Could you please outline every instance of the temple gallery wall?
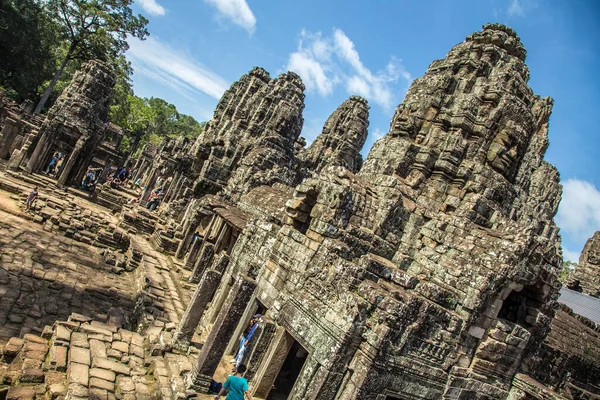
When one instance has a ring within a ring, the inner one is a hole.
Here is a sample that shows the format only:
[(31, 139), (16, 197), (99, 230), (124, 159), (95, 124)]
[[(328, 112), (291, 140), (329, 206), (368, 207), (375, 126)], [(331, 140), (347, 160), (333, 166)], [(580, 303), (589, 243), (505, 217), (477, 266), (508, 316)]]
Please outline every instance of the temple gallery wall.
[[(553, 99), (532, 93), (524, 46), (511, 27), (489, 23), (449, 50), (445, 58), (432, 62), (423, 76), (415, 80), (395, 111), (387, 134), (375, 143), (364, 160), (360, 153), (368, 135), (369, 105), (365, 99), (352, 95), (331, 113), (317, 139), (307, 147), (302, 134), (305, 89), (300, 77), (291, 71), (272, 78), (264, 69), (255, 67), (225, 91), (201, 136), (192, 141), (183, 137), (146, 145), (135, 159), (118, 151), (123, 131), (107, 119), (115, 78), (109, 67), (101, 61), (86, 62), (45, 116), (33, 115), (0, 92), (0, 357), (0, 399), (159, 399), (206, 398), (215, 382), (224, 382), (252, 316), (261, 314), (243, 355), (251, 394), (260, 399), (336, 400), (441, 399), (600, 399), (600, 232), (588, 241), (578, 268), (563, 289), (559, 281), (562, 259), (559, 230), (554, 221), (562, 190), (557, 169), (544, 160)], [(122, 167), (128, 169), (128, 179), (121, 179)], [(92, 170), (94, 191), (87, 189)], [(36, 202), (27, 202), (36, 187)]]

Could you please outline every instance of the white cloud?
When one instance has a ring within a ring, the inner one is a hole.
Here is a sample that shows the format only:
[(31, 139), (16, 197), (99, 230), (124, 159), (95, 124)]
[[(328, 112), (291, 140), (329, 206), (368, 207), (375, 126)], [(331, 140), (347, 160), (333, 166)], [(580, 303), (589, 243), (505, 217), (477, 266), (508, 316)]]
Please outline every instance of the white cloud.
[(523, 6), (520, 1), (521, 0), (511, 0), (510, 6), (509, 7), (507, 11), (509, 15), (515, 17), (513, 16), (524, 17), (525, 15), (525, 11)]
[(378, 128), (376, 128), (372, 131), (371, 132), (372, 137), (373, 135), (374, 141), (381, 139), (387, 134), (387, 132), (383, 131)]
[[(557, 216), (556, 221), (562, 232), (564, 237), (568, 237), (570, 243), (572, 243), (582, 249), (587, 239), (593, 235), (595, 231), (600, 230), (600, 191), (592, 184), (586, 181), (574, 179), (568, 179), (563, 184), (563, 193)], [(565, 257), (573, 261), (577, 261), (578, 257), (576, 252), (564, 249)]]
[(580, 256), (580, 252), (572, 251), (564, 247), (563, 248), (563, 258), (564, 260), (573, 262), (578, 263), (579, 258)]
[(155, 0), (136, 0), (139, 4), (145, 11), (151, 15), (157, 16), (161, 16), (165, 15), (165, 9)]
[(224, 91), (229, 87), (229, 83), (223, 78), (209, 69), (189, 55), (172, 48), (154, 37), (151, 37), (143, 41), (135, 38), (128, 39), (129, 49), (126, 56), (132, 63), (135, 73), (143, 74), (163, 83), (189, 98), (200, 93), (204, 93), (216, 99), (220, 99)]
[(393, 56), (384, 69), (375, 73), (364, 65), (352, 40), (341, 29), (335, 29), (330, 37), (325, 37), (320, 33), (311, 33), (303, 30), (300, 35), (298, 49), (290, 54), (287, 69), (297, 72), (302, 78), (308, 90), (316, 90), (320, 95), (325, 96), (331, 94), (335, 86), (340, 83), (344, 83), (346, 89), (349, 94), (358, 94), (379, 105), (387, 111), (391, 110), (396, 99), (393, 86), (403, 79), (407, 85), (413, 80), (410, 74), (402, 65), (401, 61)]
[(326, 76), (324, 66), (306, 53), (300, 51), (291, 54), (288, 64), (288, 69), (298, 73), (302, 78), (303, 82), (308, 90), (317, 90), (321, 96), (325, 96), (331, 93), (333, 89), (333, 81)]
[(256, 18), (245, 0), (205, 0), (205, 2), (216, 7), (220, 14), (222, 16), (230, 20), (235, 24), (238, 25), (246, 30), (251, 34), (255, 31), (256, 25)]

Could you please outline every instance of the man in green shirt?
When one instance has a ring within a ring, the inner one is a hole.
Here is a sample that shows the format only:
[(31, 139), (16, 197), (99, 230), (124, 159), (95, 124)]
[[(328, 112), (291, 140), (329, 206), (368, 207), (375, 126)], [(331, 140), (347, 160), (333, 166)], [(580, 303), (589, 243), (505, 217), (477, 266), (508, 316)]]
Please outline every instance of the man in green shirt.
[(215, 396), (215, 400), (219, 399), (221, 395), (223, 395), (226, 389), (230, 390), (225, 400), (245, 400), (245, 395), (248, 400), (252, 400), (252, 397), (248, 390), (248, 382), (244, 377), (246, 370), (246, 365), (240, 364), (237, 368), (235, 375), (231, 376), (226, 380), (217, 396)]

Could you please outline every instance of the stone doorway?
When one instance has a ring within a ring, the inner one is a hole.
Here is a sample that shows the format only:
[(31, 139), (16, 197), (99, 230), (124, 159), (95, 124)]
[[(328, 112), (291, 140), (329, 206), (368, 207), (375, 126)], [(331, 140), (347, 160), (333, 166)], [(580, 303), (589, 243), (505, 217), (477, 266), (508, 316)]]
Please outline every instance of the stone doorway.
[(253, 315), (260, 314), (264, 317), (268, 309), (261, 302), (255, 299), (250, 302), (245, 311), (241, 320), (236, 329), (235, 333), (230, 341), (228, 345), (228, 350), (226, 354), (229, 356), (235, 357), (239, 348), (239, 343), (240, 337), (248, 325), (248, 323)]
[(279, 371), (272, 388), (266, 400), (287, 400), (302, 369), (309, 354), (307, 350), (302, 347), (295, 339)]

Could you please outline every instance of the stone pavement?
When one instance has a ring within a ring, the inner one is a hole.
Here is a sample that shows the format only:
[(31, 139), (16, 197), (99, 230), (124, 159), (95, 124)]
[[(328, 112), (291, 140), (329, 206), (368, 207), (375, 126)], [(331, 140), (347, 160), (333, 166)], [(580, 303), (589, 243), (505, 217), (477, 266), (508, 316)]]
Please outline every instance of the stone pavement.
[[(27, 212), (22, 203), (23, 196), (45, 177), (31, 175), (24, 182), (0, 172), (3, 187), (11, 192), (0, 190), (0, 350), (0, 398), (19, 399), (52, 398), (152, 399), (157, 398), (172, 399), (186, 395), (183, 377), (191, 369), (196, 353), (193, 349), (184, 354), (171, 352), (171, 336), (185, 310), (193, 288), (187, 281), (188, 273), (168, 256), (155, 250), (150, 243), (150, 236), (131, 230), (127, 233), (129, 247), (126, 251), (95, 240), (87, 241), (84, 231), (94, 231), (94, 227), (78, 227), (79, 222), (92, 218), (98, 226), (116, 231), (117, 217), (104, 208), (79, 197), (67, 194), (50, 184), (40, 190), (42, 209), (56, 211), (54, 218), (39, 211)], [(129, 259), (130, 269), (116, 269), (107, 263), (107, 252)], [(60, 224), (68, 225), (68, 229), (60, 229)]]
[(38, 225), (0, 210), (0, 341), (30, 332), (40, 332), (45, 325), (50, 325), (57, 320), (66, 319), (71, 313), (76, 312), (104, 322), (107, 318), (107, 313), (111, 308), (132, 309), (134, 304), (134, 291), (133, 276), (130, 272), (119, 275), (108, 273), (103, 266), (97, 249), (53, 232), (45, 231)]

